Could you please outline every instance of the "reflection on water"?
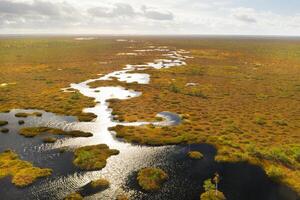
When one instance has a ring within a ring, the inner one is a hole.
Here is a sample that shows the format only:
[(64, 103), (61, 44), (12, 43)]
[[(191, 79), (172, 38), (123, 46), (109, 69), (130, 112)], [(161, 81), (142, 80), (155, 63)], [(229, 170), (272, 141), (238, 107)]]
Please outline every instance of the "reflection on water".
[[(153, 147), (135, 145), (129, 144), (115, 138), (113, 133), (109, 132), (108, 128), (121, 124), (127, 126), (137, 126), (147, 124), (153, 124), (159, 126), (167, 126), (180, 124), (181, 119), (178, 115), (168, 112), (162, 112), (156, 115), (164, 120), (160, 122), (142, 122), (124, 123), (113, 120), (112, 111), (108, 106), (107, 100), (116, 98), (124, 100), (142, 95), (140, 92), (126, 89), (118, 86), (91, 88), (87, 85), (94, 81), (116, 78), (120, 81), (131, 82), (136, 82), (140, 84), (147, 84), (150, 80), (150, 75), (141, 73), (129, 73), (138, 70), (150, 68), (158, 69), (184, 65), (187, 57), (182, 55), (188, 53), (183, 50), (171, 51), (165, 47), (155, 48), (156, 47), (139, 51), (161, 51), (169, 59), (162, 59), (143, 65), (128, 65), (122, 70), (76, 84), (71, 84), (71, 89), (77, 90), (85, 96), (94, 98), (97, 103), (95, 107), (84, 109), (84, 112), (93, 112), (97, 117), (93, 122), (78, 122), (75, 117), (60, 116), (42, 111), (42, 117), (29, 117), (25, 119), (25, 126), (46, 126), (70, 130), (78, 130), (92, 132), (93, 136), (89, 138), (65, 138), (61, 136), (55, 144), (42, 144), (40, 136), (30, 139), (25, 138), (17, 134), (19, 127), (17, 119), (13, 116), (17, 112), (24, 112), (24, 110), (14, 110), (9, 113), (0, 114), (0, 120), (4, 119), (10, 122), (8, 126), (10, 133), (6, 135), (1, 135), (0, 150), (11, 148), (21, 155), (22, 159), (29, 160), (39, 167), (48, 167), (54, 170), (53, 176), (41, 180), (29, 187), (22, 189), (17, 189), (6, 179), (0, 181), (0, 195), (5, 199), (61, 199), (68, 194), (77, 190), (92, 180), (100, 178), (107, 178), (111, 184), (108, 189), (87, 198), (88, 199), (114, 199), (120, 192), (125, 191), (134, 199), (199, 199), (199, 195), (203, 191), (201, 186), (204, 180), (212, 176), (217, 170), (222, 177), (221, 189), (229, 199), (241, 200), (254, 199), (272, 200), (283, 199), (296, 200), (296, 195), (286, 187), (281, 186), (270, 181), (260, 168), (243, 163), (237, 164), (215, 163), (214, 158), (216, 151), (212, 146), (203, 144), (187, 146), (186, 145)], [(109, 158), (106, 167), (99, 171), (86, 172), (75, 168), (72, 163), (72, 152), (59, 153), (59, 149), (67, 146), (70, 150), (74, 147), (105, 143), (111, 148), (120, 150), (120, 154)], [(142, 167), (157, 166), (169, 173), (170, 178), (164, 185), (161, 191), (154, 193), (145, 193), (140, 189), (135, 180), (137, 171)], [(194, 161), (189, 159), (186, 155), (189, 150), (201, 150), (205, 156), (203, 160)], [(28, 110), (25, 112), (32, 112), (36, 110)], [(258, 188), (264, 187), (263, 191)]]

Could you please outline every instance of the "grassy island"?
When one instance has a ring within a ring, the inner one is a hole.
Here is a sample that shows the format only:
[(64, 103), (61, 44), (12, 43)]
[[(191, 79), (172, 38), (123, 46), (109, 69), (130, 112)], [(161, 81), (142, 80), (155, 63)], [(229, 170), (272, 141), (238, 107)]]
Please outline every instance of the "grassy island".
[(188, 151), (188, 156), (192, 159), (202, 159), (204, 157), (202, 153), (198, 151), (190, 151), (189, 153)]
[(10, 150), (6, 150), (5, 152), (0, 153), (0, 179), (5, 177), (7, 176), (11, 176), (12, 178), (12, 183), (17, 186), (20, 187), (24, 187), (29, 185), (36, 181), (39, 178), (49, 176), (51, 175), (52, 171), (51, 169), (34, 167), (30, 162), (21, 160), (17, 154)]
[(94, 188), (104, 189), (109, 187), (110, 184), (108, 180), (101, 178), (102, 179), (95, 180), (90, 182), (91, 187)]
[(109, 149), (108, 145), (102, 144), (98, 144), (100, 145), (96, 145), (81, 147), (75, 150), (74, 155), (74, 159), (73, 161), (74, 165), (84, 170), (99, 170), (105, 167), (106, 165), (106, 161), (110, 156), (119, 154), (119, 151), (114, 149)]
[(42, 113), (40, 112), (35, 112), (31, 113), (19, 112), (21, 113), (17, 113), (16, 112), (15, 117), (21, 118), (25, 118), (30, 116), (41, 117), (42, 115)]
[(34, 137), (41, 134), (48, 134), (59, 135), (63, 135), (73, 137), (90, 137), (94, 134), (88, 132), (78, 131), (64, 131), (60, 129), (45, 127), (25, 127), (27, 128), (22, 128), (19, 130), (19, 134), (24, 136), (25, 137)]
[(143, 168), (145, 169), (141, 169), (138, 173), (137, 180), (139, 184), (144, 190), (149, 191), (155, 191), (160, 189), (163, 182), (164, 182), (168, 179), (168, 175), (162, 170), (158, 168)]
[(7, 125), (9, 123), (6, 121), (0, 121), (0, 127), (3, 126)]

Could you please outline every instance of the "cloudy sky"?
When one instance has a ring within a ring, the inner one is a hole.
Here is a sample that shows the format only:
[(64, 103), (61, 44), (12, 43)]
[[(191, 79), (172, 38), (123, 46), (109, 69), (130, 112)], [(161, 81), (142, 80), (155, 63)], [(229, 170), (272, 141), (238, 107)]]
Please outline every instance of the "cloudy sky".
[(0, 0), (0, 34), (50, 33), (55, 34), (65, 33), (66, 34), (229, 34), (252, 35), (300, 35), (300, 0), (153, 0), (149, 1), (135, 0)]

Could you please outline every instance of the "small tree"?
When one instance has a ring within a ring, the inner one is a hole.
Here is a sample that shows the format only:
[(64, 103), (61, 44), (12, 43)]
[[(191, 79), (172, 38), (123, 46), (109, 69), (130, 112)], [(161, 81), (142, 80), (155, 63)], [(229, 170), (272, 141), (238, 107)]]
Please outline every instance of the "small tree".
[(218, 188), (218, 184), (220, 181), (220, 177), (218, 173), (216, 171), (215, 176), (213, 179), (213, 180), (215, 184), (215, 194), (217, 195)]

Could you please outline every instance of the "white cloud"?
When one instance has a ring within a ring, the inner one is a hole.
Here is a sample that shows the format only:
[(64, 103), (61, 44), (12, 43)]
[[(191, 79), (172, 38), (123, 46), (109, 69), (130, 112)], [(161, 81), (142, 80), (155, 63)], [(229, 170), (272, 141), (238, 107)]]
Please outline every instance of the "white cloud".
[(233, 3), (237, 0), (218, 0), (214, 1), (208, 0), (154, 0), (150, 1), (130, 0), (87, 0), (83, 1), (71, 0), (0, 0), (0, 33), (25, 33), (23, 32), (44, 33), (82, 33), (145, 34), (257, 34), (272, 34), (299, 35), (300, 31), (300, 14), (280, 14), (267, 10), (238, 6)]
[(235, 8), (237, 9), (233, 9), (233, 13), (232, 16), (238, 20), (248, 23), (255, 23), (257, 22), (255, 10), (250, 8)]

